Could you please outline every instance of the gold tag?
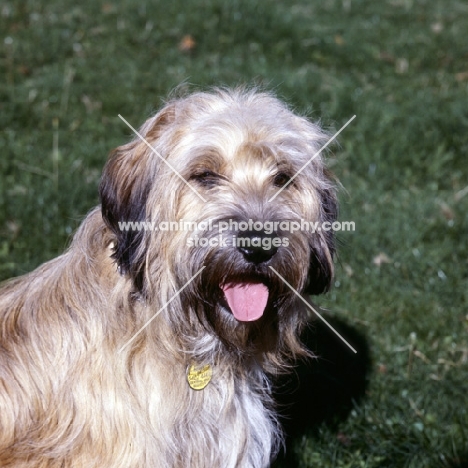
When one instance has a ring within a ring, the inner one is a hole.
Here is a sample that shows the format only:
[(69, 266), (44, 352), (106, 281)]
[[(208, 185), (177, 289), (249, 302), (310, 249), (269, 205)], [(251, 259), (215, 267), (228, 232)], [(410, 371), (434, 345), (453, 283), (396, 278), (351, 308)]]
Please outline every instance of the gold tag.
[(207, 364), (203, 366), (188, 365), (187, 374), (187, 380), (191, 388), (195, 390), (201, 390), (205, 388), (211, 380), (212, 376), (212, 370), (211, 365)]

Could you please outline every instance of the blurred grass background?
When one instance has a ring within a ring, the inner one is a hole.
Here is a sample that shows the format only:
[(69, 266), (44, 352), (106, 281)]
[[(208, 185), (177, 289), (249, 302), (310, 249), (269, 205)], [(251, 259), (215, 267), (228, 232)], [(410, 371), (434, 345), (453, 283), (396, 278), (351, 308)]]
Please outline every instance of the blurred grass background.
[(98, 202), (97, 191), (100, 172), (110, 149), (128, 140), (131, 134), (117, 117), (118, 112), (138, 127), (177, 85), (194, 89), (215, 85), (262, 84), (333, 132), (356, 113), (357, 119), (343, 132), (330, 165), (345, 188), (341, 194), (341, 220), (355, 220), (356, 232), (342, 232), (334, 291), (317, 302), (365, 334), (372, 346), (373, 368), (367, 397), (336, 430), (326, 426), (296, 441), (295, 452), (300, 467), (415, 467), (462, 466), (468, 451), (468, 308), (468, 3), (456, 0), (301, 0), (285, 1), (261, 0), (110, 1), (6, 0), (0, 6), (0, 279), (22, 274), (62, 251), (85, 213)]

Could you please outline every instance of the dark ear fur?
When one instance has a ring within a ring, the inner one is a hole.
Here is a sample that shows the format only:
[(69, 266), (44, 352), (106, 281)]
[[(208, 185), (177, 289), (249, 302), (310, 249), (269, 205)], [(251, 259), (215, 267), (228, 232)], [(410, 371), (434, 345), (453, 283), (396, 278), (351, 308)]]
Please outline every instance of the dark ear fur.
[(117, 148), (111, 153), (108, 161), (104, 168), (101, 180), (100, 189), (101, 206), (103, 219), (116, 236), (116, 243), (113, 256), (119, 266), (121, 273), (129, 274), (135, 282), (138, 289), (142, 289), (142, 278), (141, 273), (144, 268), (144, 261), (141, 247), (145, 234), (143, 230), (121, 230), (118, 222), (137, 222), (146, 220), (146, 203), (150, 185), (145, 155), (139, 143), (135, 142)]
[[(311, 249), (309, 273), (308, 283), (305, 289), (305, 292), (312, 295), (317, 295), (326, 292), (330, 289), (334, 271), (333, 264), (333, 259), (335, 252), (335, 238), (333, 230), (325, 231), (323, 229), (320, 233), (316, 233)], [(337, 219), (338, 211), (338, 207), (334, 188), (321, 190), (320, 194), (322, 210), (321, 223), (327, 222), (332, 223)]]
[[(116, 236), (116, 244), (113, 256), (119, 266), (121, 273), (127, 274), (133, 279), (136, 289), (142, 291), (145, 265), (145, 245), (147, 233), (143, 230), (120, 230), (119, 222), (139, 222), (147, 220), (147, 198), (154, 182), (155, 162), (158, 163), (158, 157), (139, 138), (127, 144), (119, 147), (112, 151), (104, 168), (100, 185), (100, 192), (101, 206), (103, 219)], [(167, 106), (156, 116), (151, 124), (146, 123), (140, 131), (150, 144), (158, 138), (164, 127), (173, 115), (172, 106)]]

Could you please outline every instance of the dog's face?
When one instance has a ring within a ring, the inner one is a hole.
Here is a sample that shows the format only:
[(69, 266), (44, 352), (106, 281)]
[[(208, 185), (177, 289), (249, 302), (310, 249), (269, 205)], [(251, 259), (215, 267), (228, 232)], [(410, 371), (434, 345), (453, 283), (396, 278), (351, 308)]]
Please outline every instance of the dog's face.
[[(200, 93), (169, 103), (154, 117), (146, 122), (140, 132), (167, 164), (138, 139), (114, 151), (104, 171), (101, 187), (103, 217), (116, 235), (115, 258), (122, 272), (132, 280), (136, 290), (149, 300), (156, 298), (163, 304), (204, 266), (202, 273), (181, 293), (181, 310), (186, 316), (183, 322), (194, 330), (199, 326), (213, 331), (229, 346), (246, 348), (255, 345), (267, 349), (280, 339), (281, 329), (292, 330), (300, 320), (293, 307), (296, 299), (284, 279), (297, 291), (318, 294), (328, 290), (333, 274), (334, 239), (332, 231), (306, 230), (304, 222), (314, 223), (333, 222), (336, 218), (335, 190), (317, 153), (325, 139), (319, 128), (293, 113), (273, 97), (248, 91)], [(167, 231), (121, 231), (118, 222), (147, 221), (158, 224), (181, 221), (192, 228)], [(168, 314), (170, 320), (181, 322), (181, 317)]]

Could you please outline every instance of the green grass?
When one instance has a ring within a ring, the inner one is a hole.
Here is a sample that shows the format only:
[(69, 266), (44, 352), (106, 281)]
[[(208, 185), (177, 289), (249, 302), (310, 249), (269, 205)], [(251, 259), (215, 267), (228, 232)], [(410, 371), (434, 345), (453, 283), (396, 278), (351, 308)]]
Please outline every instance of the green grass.
[[(136, 126), (161, 105), (162, 99), (177, 85), (205, 88), (211, 85), (262, 84), (333, 131), (355, 114), (358, 118), (343, 132), (330, 165), (345, 188), (341, 194), (341, 220), (355, 220), (355, 233), (342, 233), (335, 289), (318, 302), (364, 333), (370, 341), (374, 364), (367, 397), (338, 428), (322, 427), (315, 433), (296, 441), (296, 451), (301, 467), (441, 467), (468, 454), (468, 241), (468, 41), (468, 5), (460, 0), (340, 0), (276, 2), (269, 0), (137, 2), (5, 1), (0, 6), (0, 75), (0, 217), (0, 279), (24, 273), (62, 251), (85, 213), (96, 204), (99, 175), (109, 150), (129, 139), (129, 131), (116, 116), (120, 113)], [(180, 51), (179, 44), (185, 35), (192, 35), (196, 45), (191, 51)], [(374, 264), (380, 254), (385, 254), (388, 263)]]

